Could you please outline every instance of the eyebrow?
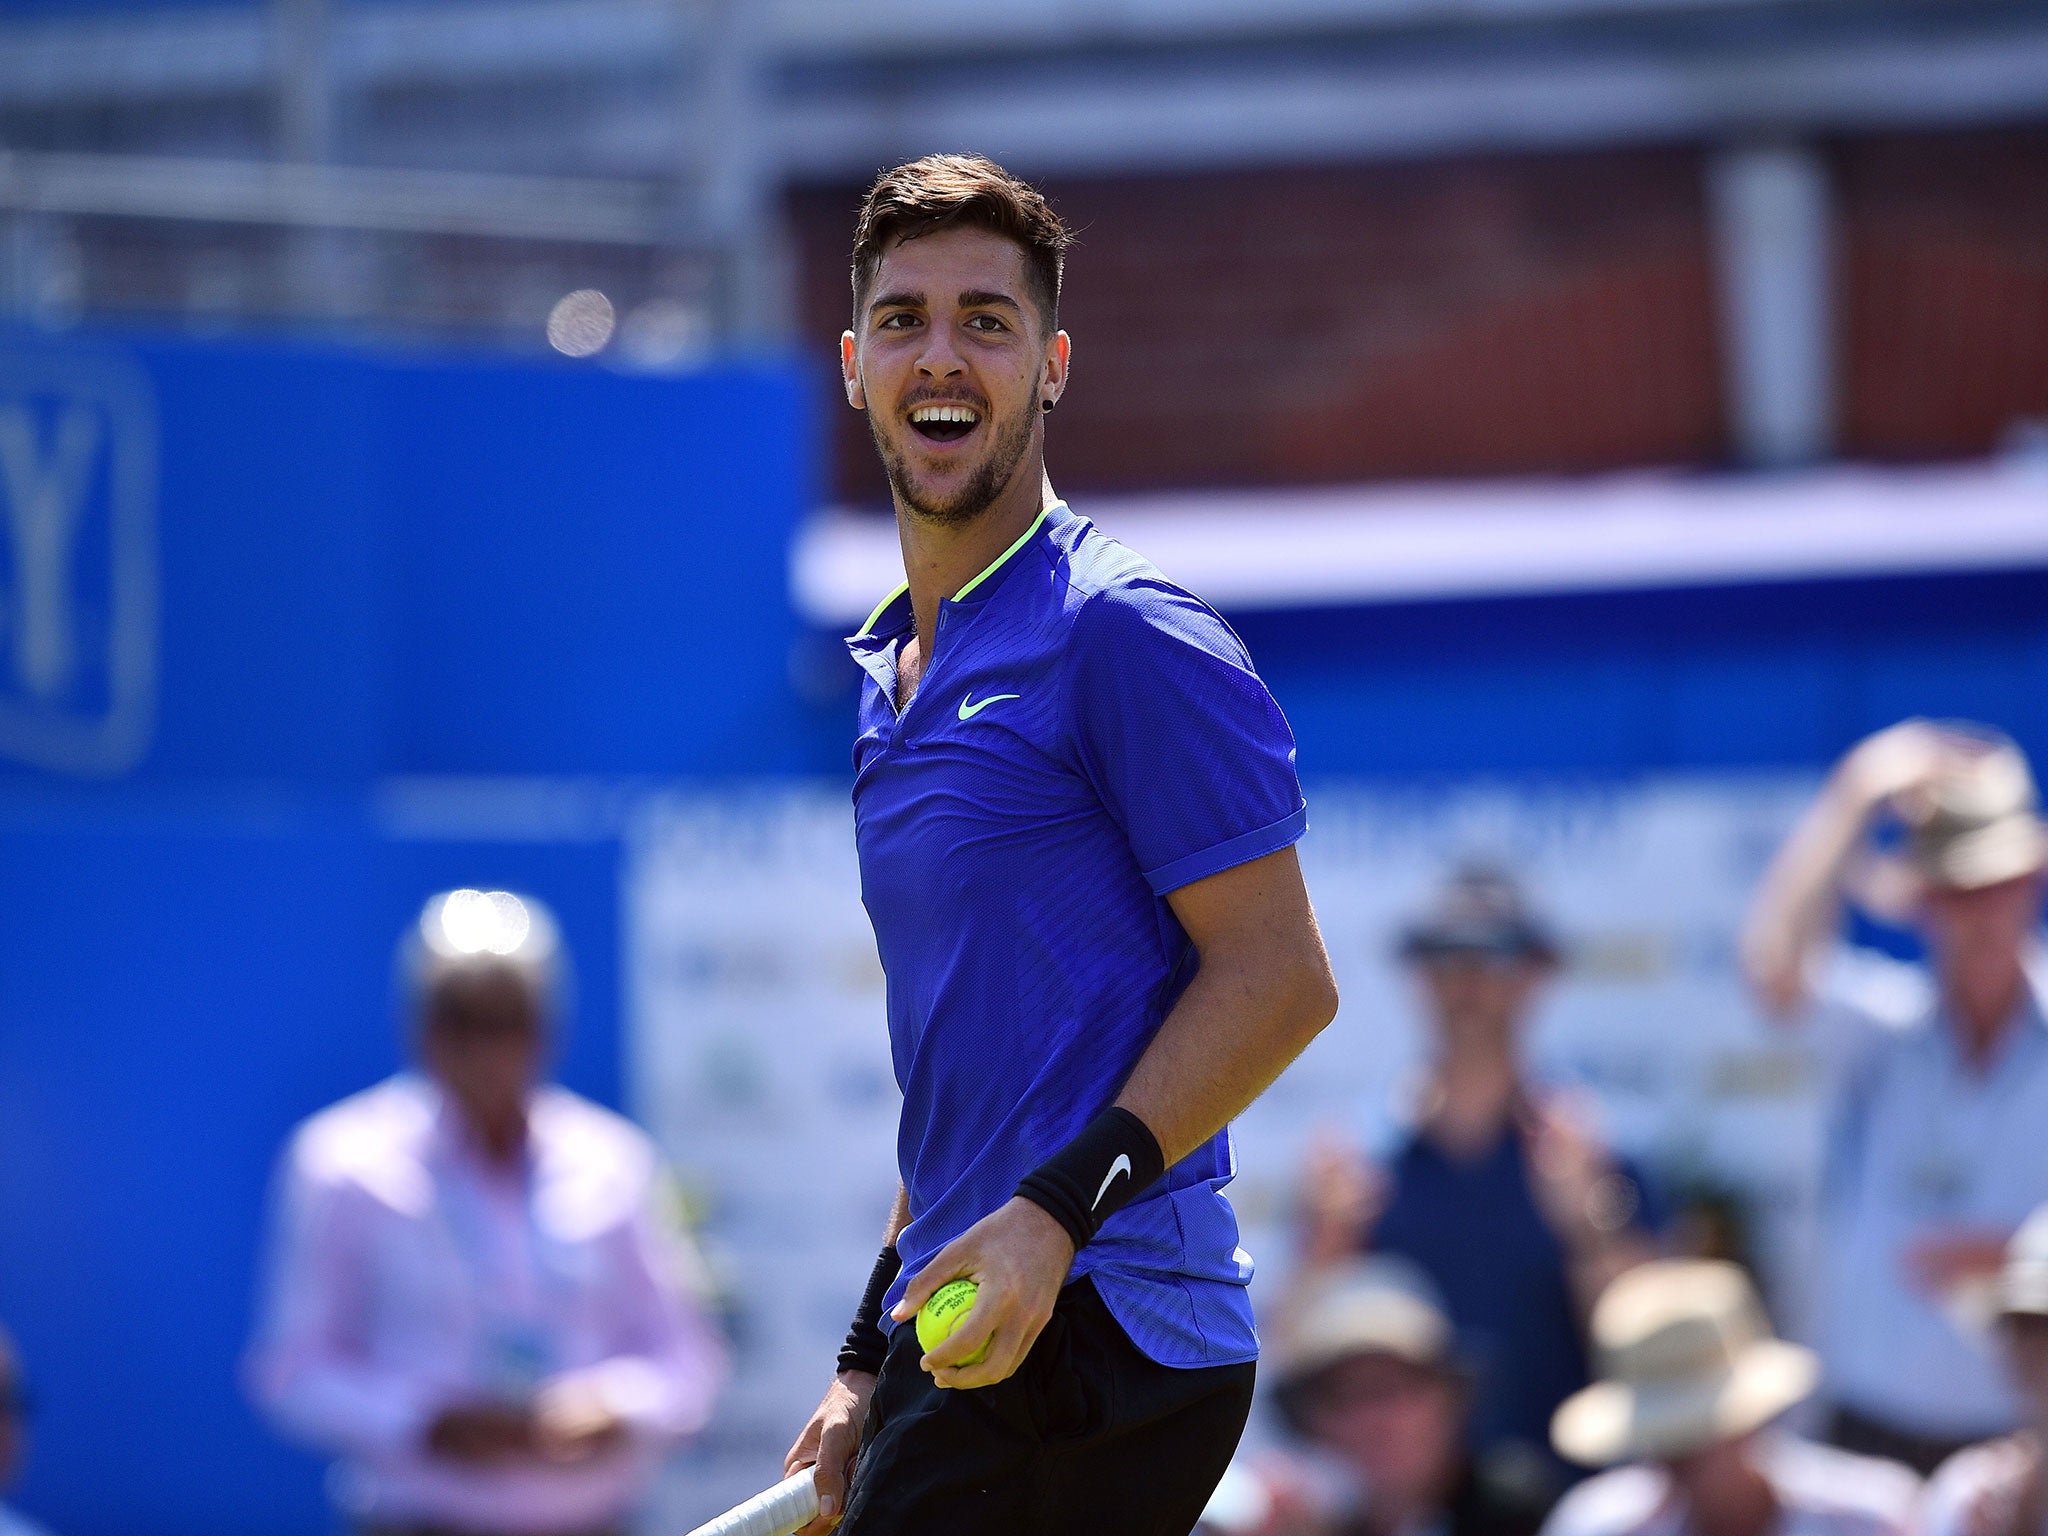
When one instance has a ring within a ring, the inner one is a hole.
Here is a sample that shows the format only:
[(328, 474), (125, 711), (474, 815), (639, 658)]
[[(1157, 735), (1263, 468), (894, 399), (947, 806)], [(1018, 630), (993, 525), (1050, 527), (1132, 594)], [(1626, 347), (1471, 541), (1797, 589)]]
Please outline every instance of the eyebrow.
[(1021, 316), (1023, 312), (1021, 305), (1008, 294), (988, 290), (969, 290), (959, 296), (959, 308), (1000, 307), (1008, 309)]
[[(958, 308), (1001, 307), (1022, 316), (1024, 312), (1018, 301), (1011, 296), (994, 290), (967, 290), (958, 295)], [(919, 291), (899, 290), (877, 296), (869, 305), (870, 316), (886, 308), (927, 308), (927, 297)]]

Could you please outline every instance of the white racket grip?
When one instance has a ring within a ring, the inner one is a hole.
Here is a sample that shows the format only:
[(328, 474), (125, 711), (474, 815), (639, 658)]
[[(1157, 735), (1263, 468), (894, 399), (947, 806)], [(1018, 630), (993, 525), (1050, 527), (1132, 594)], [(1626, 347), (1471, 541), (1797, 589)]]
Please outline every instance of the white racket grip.
[(812, 1469), (806, 1468), (691, 1532), (687, 1536), (788, 1536), (818, 1516), (819, 1502)]

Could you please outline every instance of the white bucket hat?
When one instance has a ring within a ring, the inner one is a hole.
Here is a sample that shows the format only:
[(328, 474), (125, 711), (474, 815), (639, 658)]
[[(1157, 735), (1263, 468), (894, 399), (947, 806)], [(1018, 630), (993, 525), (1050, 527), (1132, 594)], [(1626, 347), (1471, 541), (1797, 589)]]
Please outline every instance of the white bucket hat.
[(1757, 1429), (1810, 1394), (1819, 1379), (1818, 1361), (1811, 1351), (1773, 1338), (1750, 1279), (1737, 1266), (1719, 1261), (1658, 1260), (1633, 1268), (1611, 1284), (1597, 1302), (1591, 1325), (1601, 1380), (1564, 1401), (1552, 1419), (1552, 1441), (1562, 1455), (1587, 1465), (1682, 1455)]

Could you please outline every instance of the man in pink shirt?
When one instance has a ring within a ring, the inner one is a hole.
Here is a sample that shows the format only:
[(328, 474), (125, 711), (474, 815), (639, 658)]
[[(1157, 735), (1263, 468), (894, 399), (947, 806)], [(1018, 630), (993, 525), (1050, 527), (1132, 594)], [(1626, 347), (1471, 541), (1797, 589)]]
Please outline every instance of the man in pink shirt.
[(252, 1394), (285, 1434), (340, 1457), (335, 1496), (366, 1536), (613, 1536), (668, 1449), (704, 1423), (727, 1368), (724, 1347), (683, 1286), (685, 1254), (655, 1216), (662, 1170), (652, 1142), (622, 1118), (541, 1079), (557, 985), (559, 939), (545, 908), (507, 893), (460, 890), (430, 900), (407, 947), (417, 1006), (418, 1073), (404, 1073), (315, 1115), (295, 1132), (281, 1161), (268, 1306), (248, 1362)]

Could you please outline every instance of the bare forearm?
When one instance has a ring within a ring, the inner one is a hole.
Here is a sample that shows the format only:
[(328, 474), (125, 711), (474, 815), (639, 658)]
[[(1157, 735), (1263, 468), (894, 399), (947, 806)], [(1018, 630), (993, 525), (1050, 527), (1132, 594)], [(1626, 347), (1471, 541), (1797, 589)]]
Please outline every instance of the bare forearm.
[(1807, 960), (1839, 923), (1840, 884), (1845, 868), (1862, 835), (1872, 807), (1844, 774), (1837, 772), (1789, 836), (1764, 876), (1742, 936), (1742, 957), (1747, 978), (1766, 1007), (1781, 1016), (1795, 1011), (1804, 1000)]
[(1948, 749), (1939, 727), (1915, 718), (1875, 733), (1854, 747), (1833, 770), (1823, 791), (1785, 842), (1762, 882), (1743, 935), (1742, 955), (1746, 973), (1763, 1006), (1779, 1016), (1791, 1016), (1805, 1001), (1808, 960), (1838, 922), (1843, 878), (1875, 811), (1916, 793), (1931, 781)]
[(1335, 986), (1317, 944), (1314, 962), (1291, 967), (1205, 962), (1159, 1030), (1116, 1102), (1142, 1119), (1159, 1142), (1169, 1166), (1211, 1138), (1265, 1090), (1335, 1015)]

